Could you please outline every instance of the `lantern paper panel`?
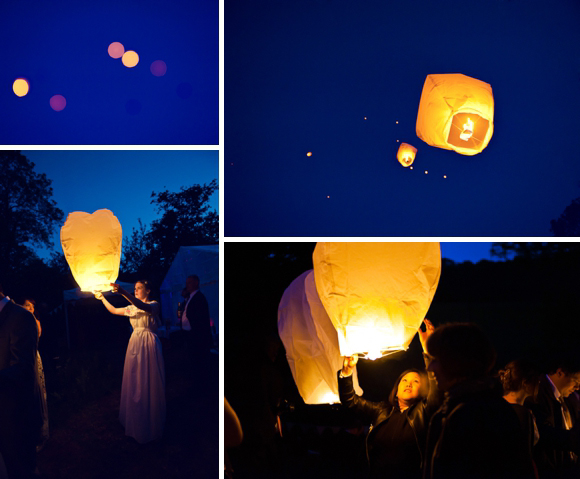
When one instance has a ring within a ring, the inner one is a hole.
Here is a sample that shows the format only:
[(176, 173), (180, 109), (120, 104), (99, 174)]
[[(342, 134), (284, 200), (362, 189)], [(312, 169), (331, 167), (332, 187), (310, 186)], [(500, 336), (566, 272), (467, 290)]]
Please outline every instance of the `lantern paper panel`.
[[(278, 310), (278, 330), (286, 351), (286, 356), (295, 382), (301, 396), (306, 404), (326, 404), (339, 402), (337, 374), (342, 367), (343, 360), (339, 351), (337, 333), (318, 297), (312, 269), (297, 277), (284, 292)], [(353, 380), (356, 394), (362, 395), (362, 391), (359, 387), (355, 369)]]
[(356, 353), (369, 359), (374, 359), (399, 350), (406, 350), (421, 324), (430, 306), (440, 277), (441, 259), (439, 243), (335, 243), (317, 243), (313, 256), (314, 277), (318, 295), (338, 333), (339, 348), (341, 356), (350, 356)]
[(474, 155), (480, 153), (488, 144), (493, 134), (494, 101), (491, 86), (483, 81), (460, 74), (434, 74), (427, 76), (422, 91), (417, 118), (416, 127), (417, 136), (430, 145), (445, 149), (450, 149), (464, 155)]
[(398, 150), (397, 154), (397, 158), (400, 163), (405, 167), (411, 166), (414, 161), (416, 155), (417, 149), (411, 145), (406, 143), (401, 143)]
[(109, 283), (114, 283), (118, 276), (120, 263), (122, 239), (122, 228), (117, 218), (108, 209), (100, 209), (91, 214), (84, 212), (74, 212), (69, 214), (65, 223), (61, 229), (61, 243), (65, 257), (71, 269), (72, 274), (82, 291), (108, 291), (113, 290)]

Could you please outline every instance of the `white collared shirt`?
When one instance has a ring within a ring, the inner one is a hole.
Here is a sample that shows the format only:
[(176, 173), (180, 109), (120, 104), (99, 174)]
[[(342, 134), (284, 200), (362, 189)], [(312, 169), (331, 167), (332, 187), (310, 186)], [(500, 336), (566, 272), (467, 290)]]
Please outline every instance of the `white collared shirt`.
[(0, 301), (0, 312), (2, 311), (5, 305), (11, 301), (9, 297), (7, 296), (6, 296), (1, 300)]
[(191, 325), (187, 317), (186, 310), (187, 312), (187, 307), (192, 298), (197, 292), (199, 290), (195, 290), (195, 291), (191, 293), (184, 307), (184, 312), (183, 310), (181, 321), (182, 319), (182, 329), (188, 331), (192, 330), (191, 329)]

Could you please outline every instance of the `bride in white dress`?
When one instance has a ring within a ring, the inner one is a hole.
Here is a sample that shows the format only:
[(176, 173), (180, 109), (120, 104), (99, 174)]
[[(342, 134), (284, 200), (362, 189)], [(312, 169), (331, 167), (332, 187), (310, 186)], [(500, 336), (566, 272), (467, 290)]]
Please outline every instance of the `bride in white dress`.
[(116, 284), (112, 284), (113, 290), (124, 296), (132, 304), (121, 308), (116, 308), (99, 292), (95, 293), (95, 297), (103, 302), (108, 311), (113, 314), (129, 317), (133, 330), (129, 341), (125, 359), (123, 376), (119, 420), (125, 428), (126, 435), (132, 437), (139, 443), (143, 444), (158, 439), (162, 436), (166, 415), (164, 362), (162, 354), (161, 344), (156, 332), (161, 324), (159, 303), (149, 300), (150, 289), (146, 281), (138, 281), (135, 285), (135, 292), (134, 296)]

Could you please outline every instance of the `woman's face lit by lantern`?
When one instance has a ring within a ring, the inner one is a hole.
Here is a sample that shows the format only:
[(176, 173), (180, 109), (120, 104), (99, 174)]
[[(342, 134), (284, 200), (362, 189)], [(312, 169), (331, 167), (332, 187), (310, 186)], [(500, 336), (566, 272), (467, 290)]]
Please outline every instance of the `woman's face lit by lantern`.
[(28, 300), (25, 300), (23, 305), (24, 309), (28, 310), (29, 312), (34, 313), (35, 307), (34, 309), (34, 304)]
[(136, 282), (135, 287), (134, 294), (136, 298), (142, 301), (146, 301), (150, 292), (146, 285), (140, 282)]
[(405, 402), (413, 401), (419, 397), (420, 393), (421, 382), (421, 378), (418, 373), (414, 372), (409, 372), (401, 378), (398, 386), (397, 393), (397, 397), (401, 400)]

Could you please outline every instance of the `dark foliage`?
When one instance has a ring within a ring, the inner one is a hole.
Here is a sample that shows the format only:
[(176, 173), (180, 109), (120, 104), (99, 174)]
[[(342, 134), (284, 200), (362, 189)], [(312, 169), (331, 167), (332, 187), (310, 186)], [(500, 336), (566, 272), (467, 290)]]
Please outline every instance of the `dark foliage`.
[(580, 236), (580, 198), (576, 198), (566, 207), (564, 211), (557, 220), (551, 220), (550, 225), (551, 223), (550, 231), (556, 236)]

